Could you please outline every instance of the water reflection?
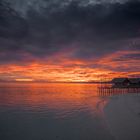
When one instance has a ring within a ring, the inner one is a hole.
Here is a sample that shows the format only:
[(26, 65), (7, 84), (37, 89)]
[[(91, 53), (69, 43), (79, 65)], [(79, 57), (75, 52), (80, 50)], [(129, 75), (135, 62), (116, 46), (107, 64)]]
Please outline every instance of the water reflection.
[(1, 87), (0, 90), (0, 105), (4, 105), (12, 107), (13, 106), (20, 106), (24, 108), (27, 107), (27, 108), (38, 109), (47, 108), (60, 110), (62, 109), (66, 109), (83, 108), (85, 109), (85, 107), (93, 109), (94, 108), (95, 110), (97, 103), (98, 103), (103, 100), (101, 98), (97, 96), (96, 87), (96, 85), (80, 84), (27, 84), (25, 85), (17, 84), (13, 86), (11, 85), (5, 85), (5, 87)]
[[(0, 84), (0, 122), (4, 126), (0, 126), (1, 134), (0, 134), (2, 138), (8, 140), (11, 136), (14, 140), (18, 139), (25, 140), (23, 139), (29, 140), (33, 139), (38, 140), (42, 137), (42, 139), (53, 140), (57, 139), (66, 140), (66, 139), (73, 140), (79, 140), (77, 139), (83, 140), (90, 139), (88, 140), (99, 139), (113, 139), (109, 132), (107, 126), (105, 125), (103, 109), (107, 103), (109, 99), (106, 97), (101, 97), (97, 96), (97, 85), (89, 84), (36, 84), (38, 83), (30, 84), (14, 84)], [(13, 130), (13, 125), (17, 125), (17, 128)], [(102, 128), (102, 131), (98, 130)]]

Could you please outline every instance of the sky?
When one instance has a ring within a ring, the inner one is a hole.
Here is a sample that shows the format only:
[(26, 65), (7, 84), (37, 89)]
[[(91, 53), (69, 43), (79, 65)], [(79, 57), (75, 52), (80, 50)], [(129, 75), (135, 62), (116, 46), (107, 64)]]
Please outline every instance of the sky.
[(60, 82), (87, 82), (111, 79), (115, 77), (140, 77), (140, 0), (11, 0), (1, 0), (0, 3), (0, 81), (27, 81)]

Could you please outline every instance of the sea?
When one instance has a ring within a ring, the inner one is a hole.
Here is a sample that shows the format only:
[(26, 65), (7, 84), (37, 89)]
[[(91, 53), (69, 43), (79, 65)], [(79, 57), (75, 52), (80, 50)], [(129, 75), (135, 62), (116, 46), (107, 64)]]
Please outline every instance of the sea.
[(0, 86), (0, 140), (115, 140), (111, 133), (105, 117), (104, 110), (110, 99), (108, 96), (104, 97), (99, 95), (97, 90), (99, 85), (98, 84), (84, 83), (1, 83)]

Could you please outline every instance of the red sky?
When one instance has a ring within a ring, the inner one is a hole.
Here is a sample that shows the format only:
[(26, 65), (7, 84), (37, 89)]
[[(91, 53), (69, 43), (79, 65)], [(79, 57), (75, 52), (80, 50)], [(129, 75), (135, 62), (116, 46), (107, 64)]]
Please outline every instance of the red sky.
[(4, 64), (0, 67), (0, 71), (1, 79), (8, 81), (31, 81), (62, 82), (86, 82), (103, 80), (107, 80), (111, 79), (115, 77), (132, 77), (139, 76), (140, 74), (138, 70), (140, 66), (139, 65), (139, 59), (133, 59), (124, 57), (124, 60), (122, 57), (127, 55), (131, 53), (132, 54), (136, 54), (139, 52), (135, 51), (131, 52), (127, 51), (119, 51), (111, 55), (109, 55), (103, 58), (97, 59), (96, 60), (91, 58), (89, 62), (89, 60), (82, 60), (70, 59), (68, 56), (69, 53), (66, 53), (66, 57), (65, 54), (61, 53), (56, 54), (48, 59), (44, 60), (43, 62), (40, 60), (35, 59), (34, 61), (26, 63), (20, 64)]
[(140, 2), (131, 0), (130, 1), (106, 2), (100, 1), (100, 3), (89, 3), (89, 1), (85, 2), (79, 0), (75, 1), (70, 1), (66, 4), (65, 2), (60, 0), (54, 5), (54, 1), (45, 1), (41, 0), (38, 2), (30, 1), (30, 7), (26, 1), (21, 4), (18, 0), (12, 1), (8, 1), (9, 4), (5, 3), (5, 1), (0, 1), (0, 81), (35, 81), (58, 82), (86, 82), (113, 79), (115, 77), (140, 77)]

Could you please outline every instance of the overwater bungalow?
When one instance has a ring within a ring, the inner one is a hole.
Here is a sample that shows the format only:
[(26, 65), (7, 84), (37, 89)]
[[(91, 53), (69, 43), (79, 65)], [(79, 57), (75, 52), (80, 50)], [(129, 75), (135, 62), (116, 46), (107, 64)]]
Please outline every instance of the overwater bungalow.
[(140, 78), (130, 78), (128, 79), (130, 83), (130, 85), (128, 86), (133, 87), (140, 87)]
[(115, 78), (111, 81), (113, 85), (113, 87), (126, 87), (130, 85), (130, 80), (129, 82), (128, 78)]
[(115, 78), (111, 81), (112, 83), (112, 87), (119, 88), (123, 88), (130, 87), (134, 88), (132, 87), (140, 87), (140, 78)]
[(133, 93), (140, 93), (140, 78), (114, 78), (111, 82), (111, 86), (102, 86), (98, 88), (98, 91), (99, 95), (103, 96), (110, 95), (120, 94)]

